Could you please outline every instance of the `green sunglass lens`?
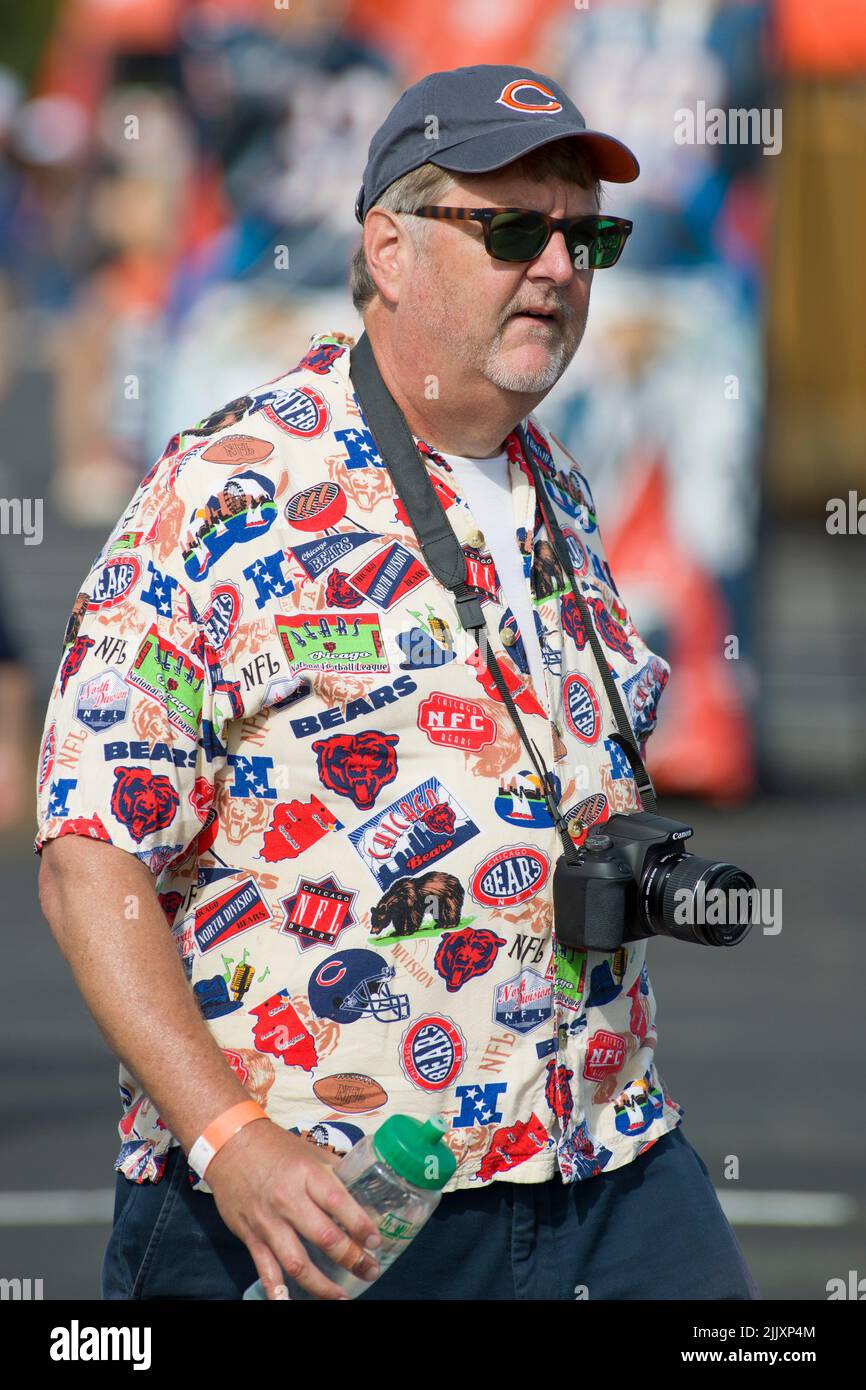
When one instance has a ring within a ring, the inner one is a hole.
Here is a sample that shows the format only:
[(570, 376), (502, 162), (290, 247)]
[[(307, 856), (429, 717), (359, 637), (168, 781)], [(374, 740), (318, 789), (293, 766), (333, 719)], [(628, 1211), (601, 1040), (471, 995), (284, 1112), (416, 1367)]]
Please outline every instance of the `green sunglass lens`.
[[(547, 241), (548, 228), (544, 218), (527, 213), (498, 213), (490, 222), (490, 247), (493, 255), (502, 260), (528, 261), (539, 255)], [(568, 236), (569, 253), (576, 268), (591, 269), (604, 268), (616, 263), (625, 239), (625, 230), (607, 218), (575, 224)]]
[(543, 246), (547, 232), (545, 221), (519, 213), (502, 213), (491, 219), (490, 230), (491, 249), (494, 256), (507, 260), (529, 260), (538, 255)]
[(577, 269), (593, 269), (604, 268), (613, 264), (619, 256), (624, 239), (623, 230), (610, 222), (599, 221), (595, 223), (574, 227), (569, 238), (570, 251), (573, 263)]
[(625, 230), (615, 224), (602, 222), (598, 226), (593, 242), (593, 260), (594, 268), (605, 268), (615, 263), (622, 249), (625, 239)]
[(595, 251), (597, 268), (602, 268), (610, 265), (615, 262), (621, 250), (624, 238), (622, 229), (615, 227), (600, 229), (595, 239), (594, 247)]

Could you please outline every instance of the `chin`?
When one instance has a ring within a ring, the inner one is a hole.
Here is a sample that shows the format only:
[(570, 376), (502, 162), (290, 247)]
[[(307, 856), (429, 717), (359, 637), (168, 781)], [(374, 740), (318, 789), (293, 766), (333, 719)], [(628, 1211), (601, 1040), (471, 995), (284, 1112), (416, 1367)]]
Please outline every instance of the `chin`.
[(563, 345), (559, 349), (522, 347), (516, 350), (496, 354), (488, 364), (487, 378), (502, 389), (529, 394), (549, 391), (561, 376), (568, 362)]

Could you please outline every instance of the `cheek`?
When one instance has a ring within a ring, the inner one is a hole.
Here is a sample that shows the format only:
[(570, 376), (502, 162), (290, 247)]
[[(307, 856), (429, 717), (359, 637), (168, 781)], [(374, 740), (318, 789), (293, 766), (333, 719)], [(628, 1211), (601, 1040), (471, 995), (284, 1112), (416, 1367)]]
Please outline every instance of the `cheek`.
[(411, 293), (411, 309), (417, 321), (435, 331), (437, 325), (449, 339), (459, 336), (467, 351), (473, 342), (480, 347), (488, 341), (519, 294), (521, 275), (498, 267), (485, 256), (479, 257), (476, 248), (468, 246), (428, 252), (417, 268), (421, 273), (414, 278)]
[(576, 273), (575, 294), (577, 303), (581, 310), (585, 310), (589, 303), (594, 271), (590, 270), (582, 270)]
[(495, 319), (514, 295), (515, 283), (520, 276), (504, 275), (494, 262), (466, 237), (438, 246), (428, 265), (427, 286), (429, 296), (440, 302), (451, 315), (465, 321), (478, 321), (484, 318)]
[(465, 318), (467, 307), (473, 298), (471, 271), (457, 252), (440, 249), (428, 262), (425, 284), (425, 295), (429, 303), (437, 308), (440, 314), (445, 314), (461, 321)]

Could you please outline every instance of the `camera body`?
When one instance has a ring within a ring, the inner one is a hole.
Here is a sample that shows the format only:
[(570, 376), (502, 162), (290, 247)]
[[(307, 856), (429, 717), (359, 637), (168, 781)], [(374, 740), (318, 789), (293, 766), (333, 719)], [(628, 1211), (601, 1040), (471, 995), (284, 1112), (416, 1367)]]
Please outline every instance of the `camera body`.
[[(558, 942), (567, 946), (608, 953), (625, 944), (658, 935), (714, 946), (737, 945), (748, 933), (753, 923), (755, 882), (748, 874), (729, 863), (702, 859), (685, 851), (682, 846), (694, 833), (686, 824), (646, 811), (614, 815), (591, 829), (583, 845), (575, 848), (574, 858), (560, 855), (555, 868), (553, 884), (555, 932)], [(710, 892), (722, 893), (735, 909), (708, 925), (702, 908)]]

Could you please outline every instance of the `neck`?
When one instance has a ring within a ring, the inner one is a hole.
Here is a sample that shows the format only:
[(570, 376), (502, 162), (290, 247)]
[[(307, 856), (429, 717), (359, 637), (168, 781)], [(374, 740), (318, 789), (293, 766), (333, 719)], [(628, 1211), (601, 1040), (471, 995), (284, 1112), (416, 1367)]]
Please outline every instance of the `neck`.
[[(405, 355), (397, 353), (388, 335), (377, 331), (369, 316), (364, 323), (382, 379), (402, 413), (411, 432), (439, 452), (474, 458), (493, 458), (502, 451), (505, 439), (547, 394), (503, 391), (478, 373), (469, 378), (463, 366), (448, 365), (439, 372), (429, 372), (429, 362), (422, 361), (419, 368), (407, 371)], [(430, 400), (426, 393), (431, 377), (436, 383), (436, 397)]]

